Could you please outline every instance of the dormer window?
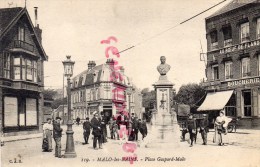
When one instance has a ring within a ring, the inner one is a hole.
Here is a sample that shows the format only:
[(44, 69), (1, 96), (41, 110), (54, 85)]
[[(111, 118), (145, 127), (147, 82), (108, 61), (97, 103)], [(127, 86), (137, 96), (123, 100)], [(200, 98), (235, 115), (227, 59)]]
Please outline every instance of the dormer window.
[(248, 22), (241, 24), (240, 28), (241, 38), (241, 43), (246, 42), (248, 42), (250, 40), (249, 29), (249, 22)]
[(25, 41), (25, 30), (23, 26), (19, 26), (18, 31), (18, 40), (21, 41)]

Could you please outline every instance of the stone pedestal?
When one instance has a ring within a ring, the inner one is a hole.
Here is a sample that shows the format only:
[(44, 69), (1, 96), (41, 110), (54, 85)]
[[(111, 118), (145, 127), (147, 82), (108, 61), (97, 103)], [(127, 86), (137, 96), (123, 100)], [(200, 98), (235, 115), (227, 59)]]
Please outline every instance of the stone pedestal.
[(177, 122), (177, 116), (175, 112), (171, 110), (171, 105), (170, 107), (171, 102), (170, 100), (172, 95), (171, 94), (171, 90), (174, 84), (169, 81), (168, 81), (166, 76), (160, 76), (159, 81), (157, 82), (153, 85), (155, 89), (156, 93), (156, 100), (157, 104), (156, 107), (156, 111), (152, 113), (151, 125), (150, 126), (148, 134), (146, 147), (167, 148), (171, 148), (178, 147), (180, 142), (180, 131), (179, 126)]

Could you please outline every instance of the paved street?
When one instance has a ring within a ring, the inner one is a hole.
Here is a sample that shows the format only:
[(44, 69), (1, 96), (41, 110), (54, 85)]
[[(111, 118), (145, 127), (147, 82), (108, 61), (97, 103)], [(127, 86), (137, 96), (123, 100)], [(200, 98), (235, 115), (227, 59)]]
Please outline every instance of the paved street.
[[(197, 144), (193, 147), (189, 147), (188, 142), (181, 142), (179, 148), (168, 148), (164, 149), (146, 148), (141, 143), (135, 152), (137, 156), (138, 161), (134, 162), (133, 166), (148, 166), (152, 165), (175, 166), (203, 166), (207, 167), (228, 166), (230, 167), (235, 166), (252, 166), (250, 167), (260, 166), (260, 145), (259, 141), (260, 137), (260, 130), (244, 130), (238, 129), (238, 133), (229, 133), (225, 140), (230, 144), (220, 147), (213, 143), (212, 144), (213, 132), (209, 132), (208, 142), (207, 146), (202, 145), (200, 134), (198, 134)], [(25, 166), (32, 165), (36, 167), (67, 166), (113, 166), (131, 165), (129, 162), (121, 161), (114, 161), (114, 158), (122, 159), (122, 157), (131, 156), (134, 154), (124, 152), (118, 141), (108, 139), (110, 141), (104, 145), (104, 149), (100, 150), (93, 150), (92, 145), (92, 139), (89, 145), (82, 145), (83, 140), (82, 135), (82, 126), (74, 126), (74, 127), (75, 134), (74, 135), (77, 158), (72, 159), (56, 158), (54, 156), (54, 152), (42, 152), (41, 147), (42, 138), (37, 138), (10, 142), (6, 142), (2, 149), (2, 167)], [(62, 142), (62, 154), (65, 151), (66, 135), (63, 135)], [(178, 157), (173, 161), (169, 161), (163, 162), (159, 157), (166, 158)], [(98, 161), (98, 157), (103, 158), (107, 157), (107, 161)], [(16, 157), (17, 162), (21, 159), (21, 163), (13, 163)], [(181, 161), (177, 161), (179, 156)], [(113, 160), (109, 161), (110, 156)], [(155, 161), (151, 160), (155, 157)]]

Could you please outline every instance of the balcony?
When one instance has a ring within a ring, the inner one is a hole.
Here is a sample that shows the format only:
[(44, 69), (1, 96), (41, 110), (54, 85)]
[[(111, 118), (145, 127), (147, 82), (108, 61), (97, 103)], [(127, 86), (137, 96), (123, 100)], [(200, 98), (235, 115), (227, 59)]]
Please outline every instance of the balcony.
[(33, 45), (28, 43), (24, 41), (19, 40), (15, 40), (13, 45), (13, 49), (20, 49), (31, 52), (34, 52), (34, 46)]
[(215, 43), (211, 43), (210, 48), (211, 52), (213, 50), (217, 50), (218, 48), (218, 42), (213, 42)]
[(227, 47), (232, 45), (232, 39), (226, 39), (228, 40), (224, 40), (224, 47)]

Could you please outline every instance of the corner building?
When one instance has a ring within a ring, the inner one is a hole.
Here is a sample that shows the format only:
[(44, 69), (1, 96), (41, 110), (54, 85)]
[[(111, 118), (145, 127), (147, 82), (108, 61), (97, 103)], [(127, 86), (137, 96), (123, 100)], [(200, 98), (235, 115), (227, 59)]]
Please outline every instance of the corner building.
[(238, 121), (240, 126), (252, 128), (255, 127), (260, 126), (260, 49), (260, 2), (258, 2), (253, 0), (241, 1), (234, 0), (210, 16), (206, 18), (207, 57), (206, 76), (208, 80), (201, 84), (207, 89), (207, 95), (203, 103), (198, 109), (198, 111), (209, 111), (209, 113), (215, 117), (223, 107), (227, 116), (242, 118)]

